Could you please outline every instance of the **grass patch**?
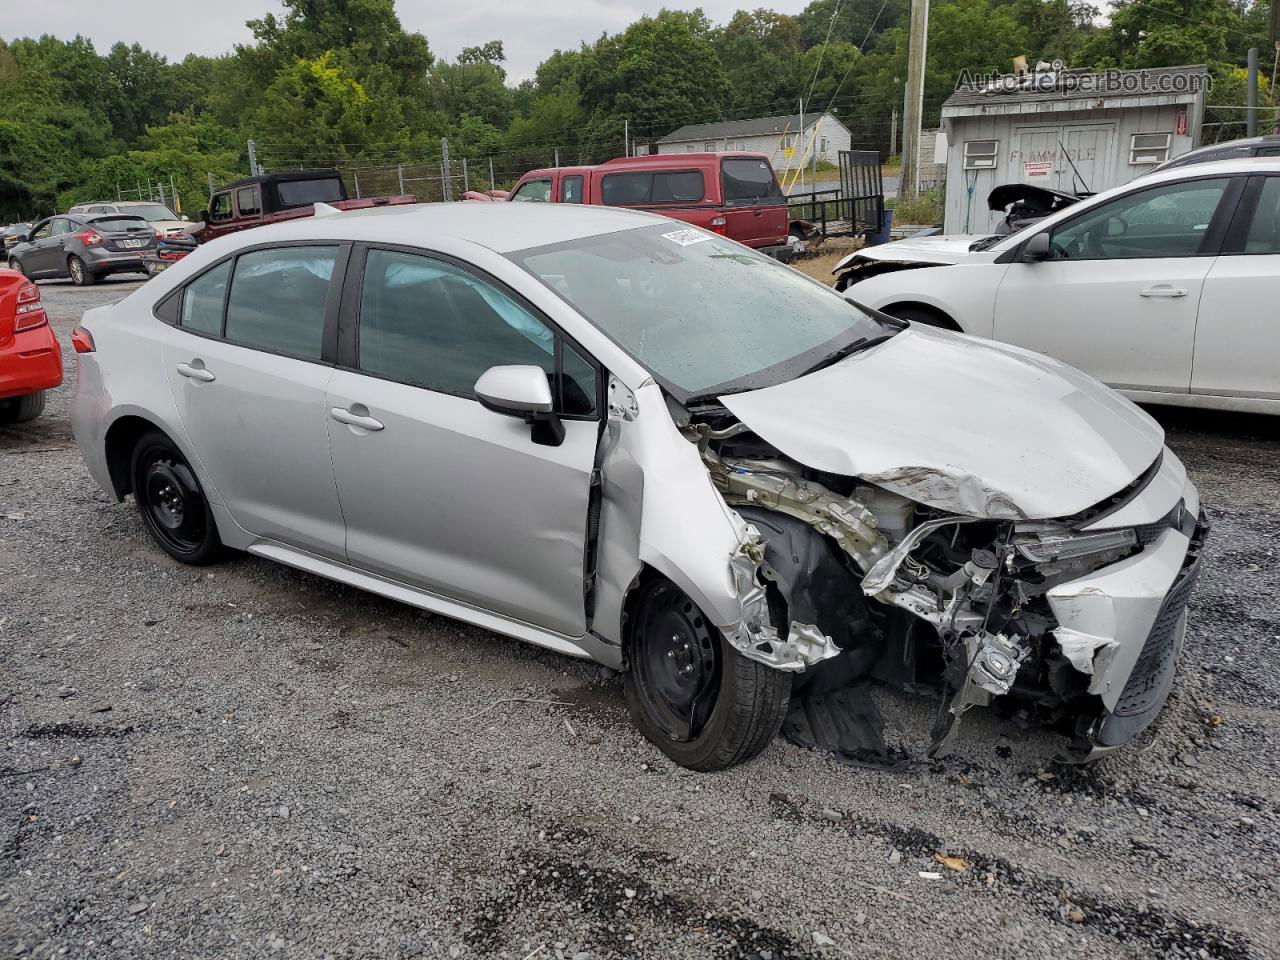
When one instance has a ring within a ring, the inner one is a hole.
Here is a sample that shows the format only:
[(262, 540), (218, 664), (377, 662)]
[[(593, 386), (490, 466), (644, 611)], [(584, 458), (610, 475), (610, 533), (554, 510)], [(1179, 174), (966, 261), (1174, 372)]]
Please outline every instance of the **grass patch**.
[(929, 225), (941, 223), (943, 218), (943, 204), (944, 196), (942, 188), (935, 188), (921, 192), (916, 198), (908, 200), (899, 199), (892, 205), (894, 224), (924, 224)]

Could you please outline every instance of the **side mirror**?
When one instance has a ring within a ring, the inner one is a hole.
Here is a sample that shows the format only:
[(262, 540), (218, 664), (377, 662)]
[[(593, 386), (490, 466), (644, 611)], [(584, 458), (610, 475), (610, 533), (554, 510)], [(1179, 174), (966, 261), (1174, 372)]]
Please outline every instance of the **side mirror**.
[(1023, 245), (1021, 253), (1021, 260), (1028, 262), (1037, 262), (1049, 259), (1050, 253), (1050, 238), (1048, 232), (1039, 232), (1031, 236)]
[(27, 243), (31, 242), (31, 235), (26, 233), (22, 233), (17, 235), (16, 240), (17, 243)]
[(184, 215), (181, 215), (180, 219), (185, 222), (190, 222), (190, 218), (187, 215), (183, 214)]
[(531, 438), (534, 443), (550, 446), (559, 446), (565, 438), (565, 429), (560, 419), (554, 412), (554, 406), (547, 375), (540, 367), (531, 365), (502, 365), (491, 367), (477, 380), (474, 388), (477, 399), (485, 408), (502, 415), (520, 418), (531, 425)]
[(196, 219), (197, 222), (206, 223), (208, 222), (209, 214), (208, 209), (197, 212)]

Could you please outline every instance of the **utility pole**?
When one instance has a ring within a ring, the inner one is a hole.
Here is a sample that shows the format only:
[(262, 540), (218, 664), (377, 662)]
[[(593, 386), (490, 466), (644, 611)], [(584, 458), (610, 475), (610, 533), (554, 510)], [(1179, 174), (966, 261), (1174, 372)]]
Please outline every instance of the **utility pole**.
[[(1254, 137), (1257, 133), (1257, 91), (1258, 69), (1258, 50), (1255, 46), (1248, 49), (1247, 70), (1247, 118), (1246, 137)], [(1273, 4), (1277, 0), (1272, 0)]]
[(559, 148), (558, 146), (554, 148), (554, 167), (558, 169), (560, 166), (560, 161)]
[(462, 168), (463, 187), (464, 193), (469, 191), (468, 161), (464, 156), (461, 162)]
[(490, 157), (488, 161), (489, 169), (490, 190), (492, 191), (496, 189), (496, 183), (494, 173), (493, 157)]
[(441, 142), (442, 198), (446, 202), (452, 200), (451, 165), (450, 167), (449, 148), (447, 138), (442, 138)]
[(260, 168), (258, 167), (256, 155), (256, 144), (253, 139), (249, 139), (246, 144), (249, 164), (249, 173), (251, 177), (260, 176)]
[[(799, 101), (799, 121), (798, 142), (800, 149), (800, 158), (799, 175), (800, 179), (801, 193), (804, 193), (803, 165), (804, 129), (804, 102), (802, 97)], [(793, 148), (793, 155), (791, 159), (795, 159), (796, 155), (794, 146)], [(787, 167), (791, 167), (790, 162)]]
[(397, 168), (399, 191), (400, 195), (404, 195), (405, 193), (403, 165), (398, 165)]
[(929, 5), (928, 0), (912, 0), (903, 122), (901, 180), (898, 194), (900, 199), (913, 199), (918, 192), (919, 174), (919, 151), (922, 120), (925, 67), (926, 63)]

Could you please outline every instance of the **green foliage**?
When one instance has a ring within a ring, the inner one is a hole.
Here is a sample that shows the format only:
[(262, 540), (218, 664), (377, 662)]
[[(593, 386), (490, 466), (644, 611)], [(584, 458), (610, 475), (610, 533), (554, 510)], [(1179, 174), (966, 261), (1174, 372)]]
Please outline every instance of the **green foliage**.
[[(806, 113), (833, 108), (861, 141), (888, 142), (888, 113), (902, 104), (910, 0), (813, 0), (795, 17), (765, 8), (739, 10), (718, 27), (699, 10), (663, 10), (577, 49), (550, 51), (532, 78), (512, 86), (501, 40), (465, 47), (453, 61), (437, 61), (425, 36), (402, 28), (394, 0), (281, 0), (281, 10), (248, 22), (254, 39), (222, 57), (189, 56), (174, 64), (136, 44), (117, 44), (101, 55), (85, 37), (0, 39), (0, 220), (52, 212), (76, 201), (94, 199), (172, 177), (191, 212), (203, 205), (208, 175), (221, 182), (247, 173), (246, 137), (257, 140), (259, 161), (268, 169), (349, 164), (390, 167), (414, 160), (432, 169), (441, 137), (449, 137), (453, 157), (497, 157), (504, 176), (549, 162), (556, 147), (562, 163), (597, 162), (619, 154), (626, 122), (634, 140), (655, 140), (686, 123), (792, 113), (804, 97)], [(1204, 62), (1215, 78), (1214, 103), (1244, 103), (1246, 50), (1255, 45), (1266, 50), (1267, 4), (1253, 0), (1119, 0), (1100, 24), (1101, 0), (932, 0), (925, 96), (926, 122), (931, 122), (962, 71), (1009, 70), (1016, 55), (1086, 66), (1127, 68)], [(1271, 106), (1269, 59), (1264, 52), (1258, 102)]]
[(939, 224), (943, 221), (944, 197), (944, 190), (940, 187), (920, 192), (915, 198), (899, 202), (893, 206), (893, 222), (898, 225), (926, 225)]
[(682, 123), (716, 119), (727, 114), (733, 97), (729, 79), (717, 55), (709, 22), (699, 9), (690, 12), (663, 10), (654, 17), (643, 17), (618, 35), (602, 37), (595, 45), (591, 57), (583, 64), (579, 82), (583, 101), (592, 111), (591, 135), (598, 136), (617, 128), (620, 138), (622, 118), (629, 119), (634, 129), (662, 135)]

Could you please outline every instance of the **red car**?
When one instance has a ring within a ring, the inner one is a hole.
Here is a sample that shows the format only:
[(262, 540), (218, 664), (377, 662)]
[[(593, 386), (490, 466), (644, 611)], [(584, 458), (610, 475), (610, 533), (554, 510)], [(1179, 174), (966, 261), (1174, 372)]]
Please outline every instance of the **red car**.
[[(774, 255), (786, 252), (789, 232), (789, 210), (766, 154), (732, 152), (728, 153), (693, 153), (616, 158), (600, 165), (543, 169), (527, 172), (506, 198), (511, 201), (533, 201), (620, 206), (658, 213), (729, 237), (746, 245)], [(467, 199), (499, 199), (472, 194)]]
[(39, 287), (17, 271), (0, 268), (0, 423), (20, 422), (35, 418), (44, 410), (45, 391), (61, 385), (63, 372), (61, 350), (42, 303)]

